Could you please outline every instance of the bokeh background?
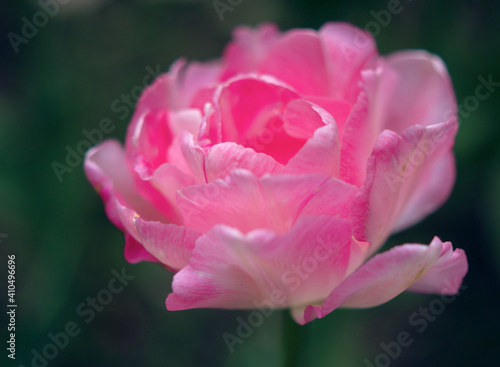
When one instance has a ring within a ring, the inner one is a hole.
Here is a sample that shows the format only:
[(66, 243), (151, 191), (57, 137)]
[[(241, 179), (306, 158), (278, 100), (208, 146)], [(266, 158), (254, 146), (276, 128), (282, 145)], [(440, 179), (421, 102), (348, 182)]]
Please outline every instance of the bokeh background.
[[(245, 319), (249, 313), (219, 310), (165, 311), (164, 302), (173, 276), (155, 264), (130, 265), (123, 260), (123, 235), (106, 219), (101, 201), (85, 177), (80, 163), (59, 182), (51, 163), (64, 163), (68, 146), (74, 149), (83, 138), (82, 129), (97, 129), (102, 118), (110, 118), (116, 128), (104, 137), (123, 140), (130, 113), (126, 117), (111, 110), (112, 101), (140, 87), (148, 66), (165, 72), (175, 59), (206, 60), (218, 57), (229, 40), (232, 28), (240, 24), (256, 25), (266, 21), (276, 22), (282, 30), (297, 27), (319, 28), (324, 22), (342, 20), (363, 27), (375, 20), (374, 13), (388, 8), (388, 1), (244, 0), (220, 19), (211, 0), (188, 1), (160, 0), (67, 0), (39, 31), (15, 52), (7, 36), (11, 32), (22, 35), (23, 17), (30, 19), (42, 9), (38, 1), (0, 1), (0, 235), (0, 248), (1, 366), (46, 365), (42, 362), (32, 363), (33, 355), (50, 342), (48, 334), (61, 332), (70, 321), (76, 323), (81, 331), (46, 366), (285, 366), (367, 366), (383, 351), (380, 344), (394, 341), (402, 330), (410, 332), (413, 342), (389, 366), (488, 366), (498, 365), (500, 280), (500, 130), (499, 120), (500, 88), (475, 105), (462, 116), (456, 146), (458, 177), (451, 199), (438, 211), (414, 227), (391, 238), (387, 246), (408, 242), (428, 243), (435, 234), (467, 251), (470, 267), (462, 293), (420, 334), (409, 323), (409, 316), (439, 296), (404, 294), (384, 305), (368, 310), (337, 310), (324, 319), (302, 327), (290, 325), (288, 312), (275, 312), (230, 354), (222, 336), (226, 332), (237, 335), (238, 317)], [(399, 49), (422, 48), (440, 55), (448, 66), (460, 105), (474, 93), (480, 76), (500, 81), (500, 27), (498, 2), (451, 0), (434, 1), (400, 0), (404, 10), (379, 27), (375, 37), (382, 55)], [(136, 278), (88, 323), (77, 312), (78, 305), (107, 287), (113, 271), (123, 269)], [(17, 290), (16, 361), (7, 359), (6, 274), (7, 254), (16, 254)], [(291, 355), (283, 346), (296, 343)], [(378, 366), (389, 365), (379, 358)]]

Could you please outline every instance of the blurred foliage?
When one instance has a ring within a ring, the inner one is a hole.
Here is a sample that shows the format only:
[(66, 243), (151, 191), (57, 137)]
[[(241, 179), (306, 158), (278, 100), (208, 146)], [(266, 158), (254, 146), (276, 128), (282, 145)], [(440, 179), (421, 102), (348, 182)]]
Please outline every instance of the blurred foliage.
[[(47, 335), (63, 330), (68, 322), (75, 321), (81, 330), (48, 366), (282, 366), (285, 358), (281, 328), (290, 320), (287, 312), (275, 312), (231, 355), (222, 338), (224, 332), (236, 333), (237, 317), (247, 318), (247, 312), (208, 310), (167, 312), (163, 300), (169, 292), (172, 275), (153, 264), (128, 265), (122, 256), (123, 236), (105, 217), (102, 203), (84, 176), (81, 164), (59, 182), (50, 164), (65, 161), (67, 145), (74, 149), (82, 139), (82, 129), (95, 129), (103, 118), (111, 119), (116, 129), (105, 137), (123, 140), (128, 120), (111, 110), (112, 101), (140, 86), (147, 66), (165, 71), (175, 59), (205, 60), (219, 57), (235, 25), (243, 24), (255, 25), (267, 21), (276, 22), (282, 30), (297, 27), (319, 28), (326, 21), (344, 20), (361, 27), (374, 20), (374, 13), (387, 8), (388, 1), (368, 1), (244, 0), (220, 20), (211, 1), (138, 0), (70, 1), (59, 9), (27, 44), (21, 44), (16, 54), (7, 38), (9, 31), (20, 35), (24, 17), (30, 19), (41, 9), (37, 1), (3, 1), (0, 10), (1, 43), (0, 48), (0, 232), (10, 235), (0, 243), (0, 267), (4, 269), (7, 254), (17, 254), (17, 357), (15, 363), (2, 354), (2, 365), (31, 365), (33, 348), (40, 352), (50, 340)], [(341, 310), (299, 329), (300, 344), (297, 348), (297, 366), (365, 366), (364, 359), (372, 361), (381, 351), (380, 343), (394, 341), (401, 331), (410, 331), (413, 341), (390, 366), (497, 365), (500, 321), (497, 313), (500, 287), (500, 127), (498, 113), (500, 91), (495, 91), (461, 122), (456, 147), (458, 178), (452, 197), (441, 209), (414, 227), (389, 239), (388, 247), (409, 241), (427, 243), (436, 235), (467, 251), (471, 269), (465, 280), (467, 289), (420, 335), (407, 323), (411, 314), (432, 301), (436, 296), (405, 294), (380, 307), (367, 310)], [(440, 55), (447, 63), (460, 103), (475, 92), (479, 75), (500, 81), (500, 30), (498, 2), (485, 1), (420, 1), (402, 0), (403, 10), (375, 35), (381, 54), (407, 48), (422, 48)], [(87, 324), (77, 313), (77, 306), (107, 287), (113, 269), (124, 269), (136, 278)], [(5, 275), (1, 276), (0, 303), (7, 304)], [(7, 340), (5, 319), (2, 315), (1, 334)]]

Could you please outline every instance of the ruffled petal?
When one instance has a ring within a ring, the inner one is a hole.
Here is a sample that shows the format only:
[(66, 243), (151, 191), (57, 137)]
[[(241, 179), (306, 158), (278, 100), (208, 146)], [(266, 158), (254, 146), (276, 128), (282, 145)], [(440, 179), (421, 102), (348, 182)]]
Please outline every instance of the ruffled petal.
[(356, 192), (356, 188), (339, 180), (323, 175), (281, 175), (265, 176), (260, 179), (248, 171), (235, 169), (225, 180), (218, 180), (205, 185), (187, 187), (178, 191), (177, 201), (186, 225), (201, 232), (205, 232), (211, 229), (214, 225), (223, 224), (233, 227), (244, 233), (261, 228), (267, 228), (279, 233), (286, 233), (300, 216), (315, 215), (348, 218), (350, 204)]
[(406, 51), (393, 54), (385, 59), (380, 59), (375, 67), (362, 71), (363, 83), (363, 90), (359, 95), (350, 115), (346, 122), (342, 137), (341, 157), (342, 163), (341, 171), (343, 179), (358, 186), (362, 185), (366, 176), (366, 164), (380, 133), (386, 129), (402, 134), (409, 127), (418, 125), (428, 126), (447, 121), (457, 117), (457, 105), (449, 76), (445, 66), (441, 59), (424, 51)]
[[(443, 158), (450, 153), (458, 126), (455, 119), (450, 121), (426, 127), (416, 126), (409, 128), (400, 136), (392, 131), (386, 130), (381, 134), (368, 163), (366, 180), (353, 202), (351, 214), (353, 221), (353, 234), (359, 240), (367, 241), (372, 243), (372, 254), (385, 242), (390, 233), (420, 219), (441, 205), (443, 200), (450, 194), (454, 176), (454, 171), (448, 165), (446, 170), (439, 171), (435, 168), (443, 168)], [(433, 192), (430, 197), (425, 195)], [(430, 174), (436, 175), (431, 179)]]
[(227, 177), (233, 169), (239, 168), (251, 171), (255, 176), (260, 177), (266, 174), (271, 174), (280, 170), (282, 166), (271, 157), (265, 154), (256, 152), (249, 148), (244, 147), (235, 143), (230, 142), (218, 144), (210, 148), (205, 161), (205, 168), (207, 180), (209, 182)]
[[(457, 294), (464, 278), (468, 270), (468, 265), (466, 255), (462, 249), (453, 250), (451, 242), (443, 242), (441, 255), (431, 269), (408, 288), (409, 291), (421, 293), (433, 293), (445, 295), (452, 295)], [(433, 241), (440, 241), (436, 237)]]
[[(375, 256), (348, 277), (334, 289), (321, 306), (308, 306), (305, 310), (303, 317), (298, 319), (298, 323), (306, 323), (318, 318), (322, 318), (339, 307), (360, 308), (374, 307), (386, 302), (395, 297), (420, 279), (428, 280), (432, 278), (437, 280), (433, 274), (438, 274), (450, 276), (449, 281), (459, 285), (466, 271), (466, 263), (461, 262), (458, 267), (449, 259), (453, 257), (462, 257), (461, 250), (456, 250), (455, 255), (450, 254), (450, 243), (442, 243), (436, 236), (430, 245), (412, 244), (407, 244), (395, 247), (390, 250)], [(432, 292), (443, 289), (439, 287), (427, 287)], [(454, 269), (447, 273), (443, 268)], [(458, 289), (451, 289), (450, 293), (454, 292)], [(445, 279), (438, 281), (442, 284)]]
[(135, 234), (144, 248), (160, 262), (173, 271), (178, 271), (187, 265), (196, 241), (202, 234), (194, 230), (180, 226), (158, 222), (144, 220), (139, 217), (134, 217), (133, 222), (136, 231)]
[(230, 308), (235, 309), (265, 307), (279, 308), (308, 303), (324, 299), (332, 288), (344, 278), (349, 262), (351, 237), (348, 221), (332, 218), (310, 217), (301, 219), (288, 233), (280, 236), (269, 230), (256, 230), (245, 235), (235, 229), (226, 226), (218, 225), (197, 241), (189, 264), (173, 277), (173, 293), (168, 296), (166, 303), (168, 310), (179, 310), (202, 307), (207, 308)]

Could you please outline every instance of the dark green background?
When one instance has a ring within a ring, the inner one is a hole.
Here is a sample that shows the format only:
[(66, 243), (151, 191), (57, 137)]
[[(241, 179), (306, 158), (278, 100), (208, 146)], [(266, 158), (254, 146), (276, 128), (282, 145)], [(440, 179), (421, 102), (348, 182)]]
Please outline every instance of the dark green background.
[[(96, 7), (75, 7), (77, 0), (71, 1), (15, 54), (6, 36), (10, 31), (21, 35), (22, 17), (31, 18), (40, 8), (35, 1), (2, 1), (0, 8), (0, 233), (9, 234), (0, 245), (1, 280), (0, 303), (2, 308), (0, 364), (8, 366), (31, 365), (32, 349), (40, 351), (49, 341), (47, 334), (60, 332), (72, 320), (82, 330), (48, 366), (283, 366), (285, 360), (284, 343), (296, 344), (297, 366), (365, 366), (364, 359), (373, 360), (381, 350), (380, 343), (394, 341), (401, 331), (408, 331), (414, 340), (390, 366), (488, 366), (498, 365), (500, 280), (500, 126), (498, 122), (499, 89), (462, 120), (455, 150), (458, 164), (458, 180), (449, 202), (420, 224), (391, 238), (387, 246), (408, 242), (428, 243), (435, 234), (466, 250), (470, 266), (463, 293), (420, 334), (408, 322), (410, 315), (439, 296), (404, 294), (382, 306), (367, 310), (337, 310), (324, 319), (299, 328), (287, 325), (288, 313), (276, 312), (231, 354), (222, 339), (223, 332), (235, 334), (239, 316), (246, 318), (249, 313), (218, 310), (166, 311), (164, 303), (173, 276), (155, 264), (130, 265), (123, 260), (123, 235), (105, 218), (102, 202), (86, 180), (81, 164), (59, 182), (50, 164), (55, 161), (64, 163), (67, 146), (75, 148), (82, 139), (82, 129), (95, 129), (103, 118), (110, 118), (116, 129), (105, 137), (123, 140), (128, 120), (110, 110), (111, 102), (141, 84), (147, 65), (164, 71), (180, 55), (192, 60), (217, 58), (230, 38), (231, 29), (238, 24), (255, 25), (265, 21), (275, 21), (281, 28), (308, 27), (317, 29), (326, 21), (344, 20), (361, 27), (374, 20), (373, 13), (387, 8), (387, 1), (365, 1), (245, 0), (220, 20), (211, 1), (167, 1), (153, 0), (101, 1)], [(500, 81), (500, 44), (499, 7), (488, 1), (402, 1), (403, 11), (393, 16), (388, 26), (381, 26), (376, 39), (382, 55), (399, 49), (422, 48), (440, 55), (448, 66), (460, 104), (475, 92), (479, 76)], [(17, 256), (17, 353), (15, 362), (8, 360), (5, 348), (7, 321), (5, 313), (7, 253)], [(113, 269), (122, 270), (137, 277), (87, 324), (76, 312), (78, 305), (107, 286)], [(284, 324), (288, 339), (282, 337)]]

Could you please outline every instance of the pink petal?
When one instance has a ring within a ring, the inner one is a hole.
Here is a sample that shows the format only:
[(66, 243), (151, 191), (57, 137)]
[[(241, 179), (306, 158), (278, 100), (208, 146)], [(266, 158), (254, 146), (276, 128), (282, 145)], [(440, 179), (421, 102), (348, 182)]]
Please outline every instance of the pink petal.
[(180, 125), (184, 125), (187, 129), (196, 129), (195, 114), (189, 110), (182, 113), (171, 111), (180, 97), (176, 81), (178, 69), (182, 67), (181, 63), (176, 63), (172, 67), (170, 72), (158, 78), (152, 85), (145, 89), (138, 102), (137, 107), (128, 130), (126, 142), (127, 165), (132, 173), (134, 190), (142, 197), (150, 202), (167, 217), (169, 222), (178, 223), (179, 219), (174, 207), (160, 195), (150, 182), (154, 171), (169, 159), (168, 153), (175, 133), (172, 127), (177, 130), (181, 129)]
[(226, 80), (238, 74), (256, 72), (260, 64), (267, 54), (274, 43), (280, 37), (280, 33), (275, 24), (266, 23), (259, 26), (255, 29), (249, 27), (243, 26), (236, 28), (233, 32), (233, 41), (227, 47), (224, 52), (225, 69), (221, 80)]
[(257, 135), (268, 123), (271, 118), (281, 113), (283, 106), (292, 100), (298, 98), (298, 95), (284, 86), (272, 83), (268, 79), (249, 77), (244, 77), (231, 81), (218, 92), (217, 106), (220, 111), (222, 126), (222, 135), (223, 141), (230, 141), (237, 142), (246, 137)]
[(346, 121), (351, 111), (352, 105), (344, 101), (332, 99), (331, 97), (308, 97), (308, 101), (319, 106), (329, 113), (334, 119), (336, 124), (340, 142)]
[(171, 224), (165, 224), (160, 222), (146, 221), (136, 216), (133, 221), (136, 231), (136, 235), (143, 247), (153, 256), (170, 269), (174, 271), (180, 270), (187, 265), (196, 241), (202, 234), (196, 231), (184, 227)]
[(165, 163), (155, 171), (150, 182), (173, 206), (177, 206), (176, 198), (177, 190), (187, 186), (195, 185), (197, 182), (193, 176), (183, 173), (175, 166), (169, 163)]
[(361, 79), (361, 70), (369, 66), (374, 63), (377, 56), (377, 51), (375, 43), (372, 36), (367, 32), (346, 23), (326, 23), (319, 31), (319, 35), (323, 45), (325, 55), (328, 62), (328, 78), (332, 87), (331, 92), (329, 96), (334, 99), (342, 100), (353, 104), (359, 92), (359, 83)]
[[(390, 233), (406, 224), (422, 218), (431, 211), (436, 209), (449, 194), (451, 189), (450, 181), (450, 175), (454, 175), (454, 170), (447, 169), (443, 171), (437, 171), (436, 167), (443, 168), (443, 157), (449, 154), (452, 147), (457, 129), (457, 123), (455, 119), (450, 121), (426, 127), (415, 126), (408, 129), (400, 136), (393, 132), (386, 130), (381, 134), (368, 163), (366, 180), (353, 202), (351, 213), (353, 220), (353, 234), (359, 240), (372, 242), (372, 253), (382, 245)], [(438, 175), (430, 180), (430, 174)], [(416, 204), (416, 198), (422, 201)], [(424, 196), (431, 192), (431, 197)], [(436, 198), (442, 199), (436, 202)]]
[(90, 149), (85, 155), (84, 168), (87, 178), (91, 184), (101, 197), (105, 204), (106, 214), (112, 223), (121, 229), (123, 229), (117, 213), (114, 207), (114, 197), (117, 195), (129, 197), (133, 195), (133, 180), (129, 172), (126, 164), (116, 164), (115, 162), (121, 163), (125, 161), (125, 154), (119, 142), (114, 140), (107, 140)]
[(168, 111), (157, 111), (155, 112), (147, 112), (140, 117), (135, 129), (131, 134), (127, 151), (128, 156), (133, 163), (133, 167), (141, 179), (145, 180), (149, 179), (154, 171), (161, 165), (167, 161), (167, 152), (172, 140), (172, 134), (169, 127)]
[(145, 249), (143, 245), (139, 242), (132, 236), (126, 232), (125, 236), (125, 240), (124, 257), (129, 263), (134, 264), (145, 261), (154, 262), (158, 262), (159, 260)]
[(309, 174), (317, 173), (339, 178), (340, 162), (339, 140), (335, 124), (330, 124), (320, 128), (315, 131), (313, 136), (289, 162), (280, 172), (282, 173)]
[(455, 160), (453, 151), (450, 151), (440, 158), (434, 163), (422, 168), (421, 178), (420, 181), (424, 183), (419, 185), (411, 194), (408, 198), (403, 210), (401, 212), (394, 225), (393, 230), (395, 232), (405, 229), (418, 222), (434, 211), (443, 204), (444, 204), (452, 191), (456, 177), (456, 173)]
[(89, 180), (101, 196), (105, 204), (106, 212), (109, 219), (120, 229), (125, 233), (126, 244), (125, 247), (125, 256), (127, 260), (133, 263), (141, 261), (154, 261), (153, 257), (134, 239), (133, 234), (134, 230), (130, 227), (129, 223), (123, 221), (122, 211), (125, 209), (137, 215), (141, 215), (151, 220), (167, 220), (156, 208), (142, 198), (136, 195), (133, 181), (125, 161), (125, 154), (120, 144), (117, 141), (109, 140), (102, 143), (88, 151), (85, 158), (85, 171)]
[[(155, 79), (155, 81), (149, 86), (145, 88), (137, 102), (137, 105), (127, 130), (126, 146), (128, 151), (132, 152), (131, 148), (133, 147), (132, 140), (137, 138), (137, 131), (141, 129), (141, 128), (137, 126), (143, 124), (144, 116), (149, 115), (155, 116), (162, 111), (164, 113), (174, 108), (176, 98), (175, 75), (169, 74), (163, 74)], [(129, 157), (133, 162), (134, 157)]]
[[(173, 224), (169, 224), (159, 221), (143, 218), (135, 211), (115, 199), (114, 202), (117, 214), (126, 233), (132, 237), (136, 241), (130, 241), (129, 246), (135, 246), (135, 248), (126, 247), (126, 257), (131, 257), (134, 261), (136, 256), (141, 256), (146, 259), (145, 251), (171, 270), (176, 271), (186, 265), (188, 261), (195, 242), (201, 233), (184, 227)], [(138, 244), (143, 246), (144, 251), (137, 249)]]
[[(449, 120), (457, 115), (457, 104), (452, 84), (445, 64), (439, 57), (423, 51), (405, 51), (392, 54), (387, 57), (387, 65), (399, 76), (399, 80), (388, 103), (386, 112), (383, 117), (385, 129), (389, 129), (401, 134), (408, 126), (419, 125), (426, 126)], [(379, 93), (387, 93), (383, 89)]]
[(291, 101), (298, 98), (297, 94), (281, 83), (272, 78), (267, 77), (241, 76), (222, 86), (215, 94), (215, 113), (209, 118), (208, 123), (209, 138), (212, 143), (217, 140), (217, 133), (214, 129), (220, 129), (221, 140), (225, 142), (234, 142), (270, 156), (281, 164), (285, 163), (304, 145), (304, 140), (295, 138), (284, 131), (282, 118), (284, 107)]
[(234, 309), (264, 307), (278, 308), (320, 300), (327, 296), (331, 289), (343, 279), (349, 261), (351, 237), (348, 222), (344, 220), (321, 217), (301, 218), (288, 234), (279, 236), (269, 230), (256, 230), (245, 235), (232, 228), (220, 225), (216, 226), (197, 241), (189, 264), (173, 277), (173, 293), (168, 296), (166, 303), (168, 310), (180, 310), (201, 307)]
[(131, 135), (127, 149), (127, 156), (130, 169), (136, 172), (133, 176), (137, 193), (148, 200), (169, 218), (171, 222), (178, 223), (179, 219), (175, 209), (172, 204), (166, 201), (151, 184), (151, 180), (154, 172), (168, 160), (168, 153), (171, 148), (172, 138), (172, 133), (169, 127), (169, 119), (167, 111), (157, 111), (156, 113), (148, 112), (141, 118), (136, 126), (135, 131), (128, 131)]
[(107, 140), (89, 150), (86, 155), (84, 167), (88, 179), (105, 202), (107, 213), (110, 219), (115, 225), (119, 226), (119, 217), (113, 201), (117, 199), (126, 206), (132, 208), (142, 216), (152, 219), (160, 220), (165, 220), (165, 216), (161, 213), (152, 205), (141, 197), (137, 196), (132, 176), (131, 175), (125, 162), (125, 154), (123, 149), (119, 142), (114, 140)]
[(320, 39), (317, 33), (311, 30), (299, 29), (301, 30), (292, 30), (286, 33), (276, 42), (270, 50), (266, 58), (262, 63), (259, 72), (271, 75), (293, 87), (298, 92), (304, 95), (330, 95), (331, 87), (322, 44)]
[(249, 171), (241, 170), (233, 170), (230, 176), (224, 180), (218, 180), (205, 185), (187, 187), (179, 191), (177, 201), (186, 225), (201, 232), (208, 232), (214, 225), (223, 224), (233, 227), (244, 233), (261, 228), (267, 228), (279, 233), (286, 233), (300, 216), (311, 215), (321, 215), (344, 218), (348, 218), (351, 201), (356, 192), (356, 188), (341, 181), (322, 175), (281, 175), (265, 176), (259, 179)]
[[(179, 136), (180, 148), (183, 155), (184, 160), (189, 168), (190, 174), (195, 178), (198, 183), (206, 183), (206, 176), (204, 168), (205, 153), (203, 149), (199, 145), (195, 143), (193, 135), (186, 131)], [(177, 162), (173, 162), (173, 163), (177, 165)]]
[[(383, 128), (384, 119), (378, 118), (379, 112), (378, 101), (374, 100), (370, 100), (366, 93), (362, 90), (345, 123), (342, 137), (341, 154), (341, 177), (346, 181), (357, 186), (361, 186), (365, 180), (366, 174), (366, 165), (375, 144)], [(394, 80), (388, 75), (382, 82), (389, 90)], [(381, 98), (386, 98), (388, 94), (386, 95), (380, 94)]]
[(238, 168), (248, 170), (258, 177), (268, 173), (271, 174), (279, 170), (282, 166), (271, 157), (265, 154), (256, 152), (249, 148), (244, 147), (235, 143), (220, 143), (210, 148), (205, 161), (205, 169), (208, 182), (224, 178), (230, 174), (233, 169)]
[(174, 111), (170, 112), (169, 119), (168, 118), (169, 126), (173, 136), (179, 136), (183, 131), (187, 131), (197, 137), (202, 121), (202, 114), (200, 110), (196, 108), (187, 108), (178, 111)]
[(179, 97), (178, 100), (179, 105), (176, 107), (180, 110), (192, 106), (194, 99), (199, 95), (200, 91), (207, 90), (211, 90), (218, 83), (222, 70), (222, 66), (219, 61), (203, 62), (191, 62), (180, 69), (178, 75), (176, 75), (176, 85), (178, 89), (177, 93)]
[[(333, 290), (321, 306), (307, 306), (302, 319), (298, 319), (298, 323), (307, 323), (317, 318), (322, 318), (339, 307), (360, 308), (373, 307), (386, 302), (395, 297), (420, 279), (429, 279), (424, 277), (428, 274), (440, 274), (450, 276), (449, 281), (461, 282), (466, 270), (466, 262), (461, 262), (458, 267), (454, 258), (463, 256), (462, 251), (456, 250), (455, 255), (450, 254), (450, 243), (442, 243), (436, 236), (429, 246), (417, 244), (407, 244), (395, 247), (390, 250), (375, 256), (348, 277)], [(439, 284), (443, 284), (443, 280), (430, 275), (433, 280), (438, 280)], [(429, 286), (428, 290), (434, 291), (442, 288)], [(433, 266), (437, 269), (432, 273)], [(444, 270), (450, 266), (450, 271)]]
[(385, 59), (381, 59), (373, 69), (367, 69), (362, 72), (363, 80), (363, 91), (359, 96), (347, 121), (342, 136), (341, 158), (342, 166), (341, 172), (343, 179), (360, 187), (365, 179), (367, 161), (379, 135), (385, 128), (400, 134), (408, 127), (418, 125), (427, 126), (446, 121), (456, 116), (456, 103), (450, 80), (444, 63), (437, 57), (422, 51), (407, 51), (394, 54)]
[(288, 103), (283, 113), (284, 121), (284, 130), (291, 136), (300, 139), (309, 139), (313, 136), (315, 131), (319, 128), (329, 124), (333, 125), (335, 122), (332, 116), (322, 108), (306, 100), (297, 99)]
[[(451, 242), (443, 242), (442, 251), (440, 256), (429, 272), (420, 278), (407, 289), (410, 291), (424, 293), (433, 293), (445, 295), (450, 295), (457, 294), (464, 278), (468, 270), (468, 265), (466, 256), (463, 250), (459, 249), (453, 250)], [(433, 241), (440, 241), (436, 237)]]

